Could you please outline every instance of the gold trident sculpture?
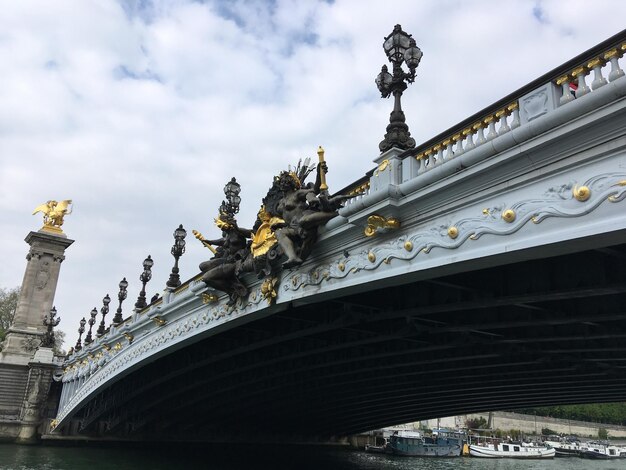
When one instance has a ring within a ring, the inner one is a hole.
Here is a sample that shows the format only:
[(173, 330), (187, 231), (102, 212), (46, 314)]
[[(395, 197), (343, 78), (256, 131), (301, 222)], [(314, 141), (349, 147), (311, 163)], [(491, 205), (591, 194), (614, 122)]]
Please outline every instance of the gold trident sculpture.
[(202, 242), (204, 246), (208, 248), (214, 255), (217, 253), (216, 249), (211, 245), (208, 242), (200, 232), (196, 230), (192, 230), (193, 235), (200, 241)]
[(64, 216), (71, 213), (71, 209), (72, 200), (63, 200), (59, 202), (52, 200), (47, 201), (47, 202), (36, 207), (32, 215), (34, 215), (39, 212), (43, 213), (44, 221), (43, 219), (44, 224), (41, 230), (59, 234), (63, 233), (62, 227), (64, 220)]
[[(321, 168), (320, 177), (320, 188), (318, 188), (322, 191), (328, 190), (328, 187), (326, 183), (326, 173), (323, 167)], [(317, 155), (318, 153), (319, 163), (323, 164), (325, 162), (324, 157), (325, 150), (321, 147), (323, 146), (318, 146)]]

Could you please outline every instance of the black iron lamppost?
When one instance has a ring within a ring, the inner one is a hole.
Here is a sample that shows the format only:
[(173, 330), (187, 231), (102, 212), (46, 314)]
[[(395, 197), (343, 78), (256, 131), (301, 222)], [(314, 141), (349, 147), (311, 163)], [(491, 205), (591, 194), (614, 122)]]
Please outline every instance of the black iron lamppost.
[(60, 318), (56, 318), (57, 312), (56, 308), (53, 306), (48, 315), (43, 318), (43, 325), (47, 326), (47, 330), (42, 339), (41, 347), (49, 348), (53, 348), (55, 345), (55, 338), (53, 328), (57, 326), (60, 322)]
[[(383, 65), (382, 70), (375, 80), (382, 97), (386, 98), (393, 94), (394, 98), (394, 108), (390, 115), (390, 120), (384, 139), (379, 145), (380, 152), (384, 152), (394, 147), (405, 150), (415, 147), (415, 141), (410, 135), (408, 126), (405, 122), (405, 115), (401, 108), (401, 97), (403, 92), (407, 87), (407, 83), (413, 83), (415, 78), (415, 71), (423, 55), (411, 35), (403, 31), (400, 25), (396, 25), (392, 33), (384, 39), (383, 47), (387, 56), (393, 67), (392, 73), (388, 72), (387, 66)], [(409, 69), (409, 73), (403, 72), (402, 63), (406, 63)]]
[(113, 320), (113, 324), (117, 325), (123, 321), (122, 312), (122, 303), (127, 297), (127, 291), (128, 283), (125, 277), (120, 281), (119, 286), (119, 291), (118, 295), (119, 305), (114, 316)]
[(84, 341), (85, 345), (89, 344), (93, 341), (92, 336), (92, 328), (96, 321), (96, 317), (98, 312), (96, 308), (94, 307), (90, 313), (90, 319), (88, 320), (89, 328), (87, 335)]
[(105, 332), (105, 317), (106, 315), (109, 311), (109, 305), (111, 301), (111, 300), (108, 294), (103, 298), (103, 306), (100, 311), (102, 315), (102, 319), (98, 328), (97, 332), (97, 336), (102, 336)]
[(86, 322), (85, 318), (83, 317), (80, 322), (80, 325), (78, 330), (79, 334), (79, 337), (75, 346), (74, 350), (79, 352), (82, 348), (81, 339), (83, 334), (85, 330), (85, 326)]
[(171, 288), (175, 288), (181, 285), (179, 273), (178, 262), (180, 257), (185, 251), (185, 238), (187, 233), (181, 224), (174, 232), (173, 236), (175, 240), (173, 247), (172, 245), (171, 253), (175, 259), (175, 263), (166, 285)]
[(224, 192), (228, 201), (228, 214), (233, 216), (239, 212), (239, 206), (241, 201), (241, 197), (239, 195), (241, 191), (241, 185), (237, 182), (235, 176), (224, 186)]
[(152, 266), (153, 268), (154, 262), (149, 254), (148, 256), (143, 262), (143, 271), (139, 278), (142, 283), (142, 288), (135, 304), (135, 309), (142, 309), (147, 306), (146, 299), (146, 292), (145, 288), (148, 281), (149, 282), (152, 276), (151, 270)]

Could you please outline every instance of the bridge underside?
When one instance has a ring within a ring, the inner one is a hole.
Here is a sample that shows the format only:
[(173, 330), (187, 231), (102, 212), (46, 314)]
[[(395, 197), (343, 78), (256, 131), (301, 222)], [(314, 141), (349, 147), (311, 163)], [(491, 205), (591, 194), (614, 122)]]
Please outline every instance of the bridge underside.
[(322, 438), (353, 433), (403, 422), (487, 410), (502, 410), (553, 404), (626, 401), (626, 244), (609, 246), (589, 243), (583, 251), (546, 257), (546, 246), (541, 253), (518, 253), (518, 261), (511, 262), (512, 255), (505, 255), (478, 270), (466, 266), (459, 272), (399, 285), (369, 285), (367, 291), (311, 305), (293, 305), (279, 313), (232, 328), (152, 362), (101, 393), (75, 416), (81, 428), (78, 432), (153, 439), (170, 438), (245, 439), (253, 435)]

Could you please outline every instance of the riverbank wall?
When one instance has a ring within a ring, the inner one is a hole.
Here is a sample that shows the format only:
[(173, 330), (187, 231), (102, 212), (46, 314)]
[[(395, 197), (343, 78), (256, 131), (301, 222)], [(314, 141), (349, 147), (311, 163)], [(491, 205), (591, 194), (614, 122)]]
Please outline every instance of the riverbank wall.
[[(554, 418), (500, 411), (491, 413), (491, 429), (498, 429), (504, 432), (511, 430), (519, 430), (526, 434), (541, 434), (542, 429), (547, 428), (559, 434), (576, 435), (582, 438), (597, 438), (599, 429), (602, 428), (606, 429), (610, 438), (626, 439), (626, 426)], [(409, 424), (414, 428), (424, 427), (431, 428), (436, 428), (438, 424), (442, 427), (453, 428), (465, 427), (468, 420), (484, 418), (489, 423), (489, 413), (476, 413), (472, 414), (423, 421)]]

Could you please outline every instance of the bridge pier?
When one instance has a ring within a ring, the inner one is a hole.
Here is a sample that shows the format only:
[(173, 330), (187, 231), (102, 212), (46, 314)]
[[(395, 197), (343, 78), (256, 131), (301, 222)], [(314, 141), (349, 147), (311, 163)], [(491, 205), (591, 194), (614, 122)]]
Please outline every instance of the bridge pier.
[(27, 264), (14, 319), (9, 329), (0, 353), (0, 440), (25, 444), (36, 443), (40, 435), (39, 429), (42, 423), (43, 411), (46, 407), (54, 372), (60, 368), (60, 361), (56, 361), (52, 348), (40, 346), (46, 330), (43, 320), (52, 307), (60, 270), (60, 265), (64, 258), (64, 252), (73, 242), (60, 231), (45, 227), (37, 232), (30, 232), (25, 240), (31, 247), (26, 257)]

